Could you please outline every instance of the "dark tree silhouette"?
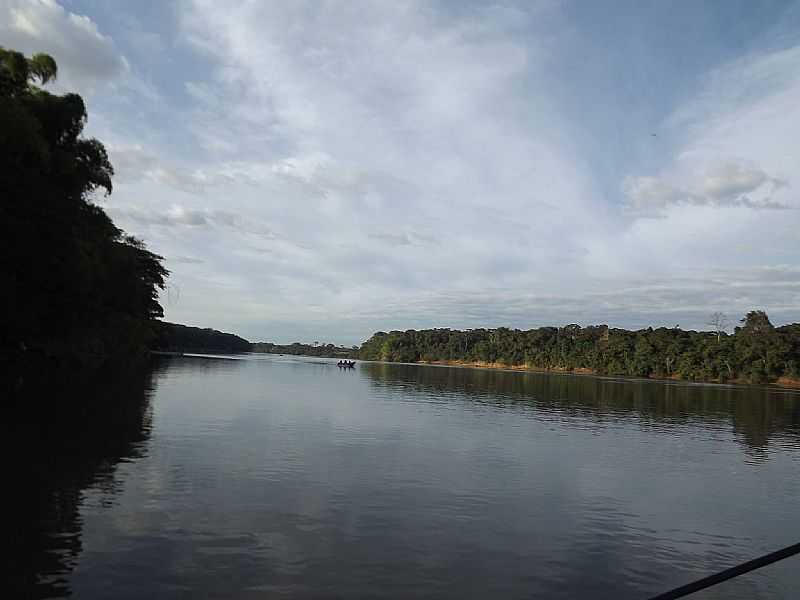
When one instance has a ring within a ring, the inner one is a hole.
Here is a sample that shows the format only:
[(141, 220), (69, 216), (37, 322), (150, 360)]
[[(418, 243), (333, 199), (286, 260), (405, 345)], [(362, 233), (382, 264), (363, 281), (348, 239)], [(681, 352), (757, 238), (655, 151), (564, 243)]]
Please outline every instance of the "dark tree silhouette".
[(123, 233), (94, 201), (98, 193), (111, 194), (113, 169), (102, 142), (81, 136), (88, 116), (83, 100), (77, 94), (54, 95), (39, 87), (57, 78), (57, 64), (52, 57), (39, 53), (28, 59), (21, 53), (0, 48), (0, 273), (5, 291), (0, 296), (0, 358), (26, 362), (43, 358), (81, 366), (98, 366), (114, 359), (143, 353), (152, 337), (154, 320), (163, 314), (157, 297), (167, 275), (161, 257), (147, 250), (141, 242)]
[(253, 345), (247, 340), (236, 335), (222, 332), (208, 328), (200, 328), (165, 322), (158, 322), (156, 337), (153, 343), (153, 348), (160, 351), (172, 352), (221, 353), (243, 353), (250, 352)]
[(321, 343), (317, 341), (313, 345), (296, 342), (289, 344), (277, 344), (269, 342), (259, 342), (252, 345), (252, 351), (257, 353), (280, 354), (303, 356), (310, 356), (336, 358), (354, 358), (357, 353), (355, 349), (342, 346), (337, 346), (331, 343)]

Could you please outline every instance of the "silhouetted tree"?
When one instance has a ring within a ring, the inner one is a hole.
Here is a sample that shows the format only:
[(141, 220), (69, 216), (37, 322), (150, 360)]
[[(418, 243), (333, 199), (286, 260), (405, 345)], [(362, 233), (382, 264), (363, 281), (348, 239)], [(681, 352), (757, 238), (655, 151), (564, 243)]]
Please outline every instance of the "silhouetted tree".
[(330, 357), (331, 358), (351, 358), (357, 355), (358, 347), (354, 347), (350, 348), (341, 346), (337, 346), (331, 343), (321, 343), (317, 341), (312, 344), (305, 344), (298, 342), (283, 345), (266, 342), (260, 342), (252, 344), (252, 351), (257, 353), (280, 354), (303, 356)]
[(79, 364), (98, 365), (116, 355), (120, 357), (143, 351), (153, 336), (153, 320), (163, 315), (157, 297), (167, 274), (161, 257), (148, 251), (141, 242), (123, 233), (94, 201), (97, 192), (112, 192), (113, 169), (102, 142), (81, 136), (88, 117), (83, 100), (77, 94), (54, 95), (38, 87), (55, 79), (58, 71), (54, 58), (40, 53), (28, 59), (21, 53), (0, 48), (0, 245), (0, 274), (4, 290), (0, 300), (0, 356), (16, 358), (34, 355), (74, 359)]
[(200, 328), (165, 322), (159, 322), (157, 326), (157, 334), (153, 344), (154, 349), (163, 351), (182, 352), (198, 352), (241, 353), (250, 352), (253, 345), (248, 341), (238, 336), (208, 328)]

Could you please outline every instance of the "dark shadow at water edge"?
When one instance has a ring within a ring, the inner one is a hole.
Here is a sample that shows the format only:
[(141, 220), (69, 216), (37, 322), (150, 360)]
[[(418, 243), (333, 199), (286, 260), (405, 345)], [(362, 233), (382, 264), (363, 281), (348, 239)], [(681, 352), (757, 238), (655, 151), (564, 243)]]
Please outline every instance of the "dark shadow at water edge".
[(80, 512), (84, 491), (90, 486), (97, 486), (111, 498), (119, 491), (114, 474), (120, 462), (134, 460), (144, 454), (150, 434), (152, 416), (150, 403), (155, 377), (161, 367), (157, 360), (146, 365), (125, 371), (107, 371), (85, 380), (76, 374), (72, 382), (68, 382), (62, 372), (50, 378), (45, 374), (17, 389), (14, 404), (7, 404), (3, 428), (5, 473), (10, 557), (6, 562), (5, 597), (24, 598), (69, 597), (68, 576), (74, 568), (82, 549), (82, 525)]

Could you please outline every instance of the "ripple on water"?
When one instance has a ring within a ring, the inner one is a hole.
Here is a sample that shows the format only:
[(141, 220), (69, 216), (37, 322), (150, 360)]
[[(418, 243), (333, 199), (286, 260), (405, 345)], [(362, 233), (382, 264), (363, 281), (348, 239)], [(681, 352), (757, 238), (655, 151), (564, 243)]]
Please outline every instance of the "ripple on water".
[[(199, 593), (208, 598), (322, 597), (641, 598), (792, 542), (789, 524), (798, 521), (800, 442), (798, 395), (746, 389), (413, 366), (363, 364), (347, 375), (321, 362), (259, 357), (238, 361), (180, 358), (161, 368), (146, 387), (147, 414), (109, 433), (109, 439), (128, 440), (112, 453), (107, 439), (64, 458), (63, 477), (48, 480), (53, 492), (42, 513), (61, 517), (42, 520), (42, 536), (30, 538), (31, 556), (48, 552), (48, 561), (32, 561), (40, 578), (62, 578), (63, 587), (53, 595), (95, 598), (188, 597)], [(792, 565), (757, 572), (704, 597), (734, 599), (791, 598), (797, 587)]]

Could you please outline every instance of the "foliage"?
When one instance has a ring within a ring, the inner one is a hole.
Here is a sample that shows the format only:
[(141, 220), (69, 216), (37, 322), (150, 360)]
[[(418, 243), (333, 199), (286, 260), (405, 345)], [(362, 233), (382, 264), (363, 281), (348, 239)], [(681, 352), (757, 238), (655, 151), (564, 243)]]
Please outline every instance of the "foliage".
[(152, 321), (163, 314), (157, 298), (168, 273), (162, 265), (162, 258), (148, 251), (142, 243), (119, 230), (101, 207), (93, 202), (97, 192), (111, 193), (113, 170), (102, 142), (81, 136), (88, 117), (83, 100), (77, 94), (54, 95), (36, 86), (53, 80), (57, 75), (57, 65), (50, 56), (38, 54), (29, 59), (17, 52), (0, 48), (0, 236), (0, 272), (5, 290), (0, 308), (0, 355), (13, 358), (43, 356), (97, 366), (113, 358), (121, 358), (143, 352), (152, 337)]
[(283, 345), (266, 342), (261, 342), (253, 345), (253, 352), (276, 354), (323, 357), (334, 358), (353, 358), (357, 356), (358, 349), (355, 347), (350, 348), (341, 346), (336, 346), (330, 343), (326, 344), (304, 344), (299, 342)]
[(485, 363), (560, 371), (589, 370), (598, 374), (643, 377), (671, 377), (700, 381), (744, 381), (754, 383), (772, 382), (781, 377), (797, 377), (800, 363), (800, 323), (774, 328), (763, 311), (751, 311), (731, 336), (723, 331), (702, 332), (663, 328), (631, 331), (603, 326), (582, 327), (575, 325), (524, 330), (502, 328), (459, 331), (447, 329), (413, 330), (376, 333), (362, 345), (359, 354), (360, 359), (396, 362), (442, 361), (447, 362)]
[(204, 329), (166, 322), (158, 322), (156, 337), (154, 341), (153, 348), (161, 351), (205, 353), (209, 352), (230, 353), (243, 353), (251, 351), (252, 343), (236, 335), (222, 332), (208, 328)]

